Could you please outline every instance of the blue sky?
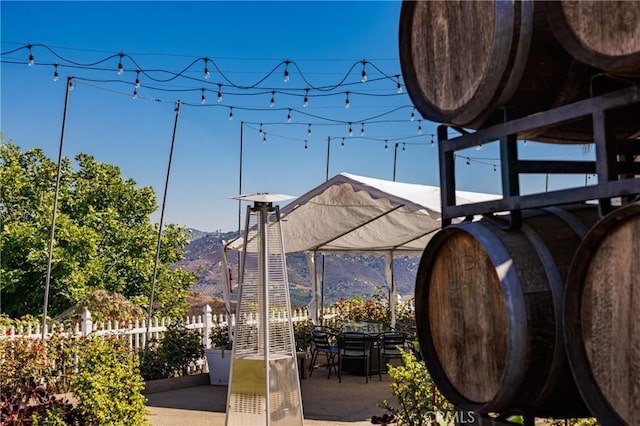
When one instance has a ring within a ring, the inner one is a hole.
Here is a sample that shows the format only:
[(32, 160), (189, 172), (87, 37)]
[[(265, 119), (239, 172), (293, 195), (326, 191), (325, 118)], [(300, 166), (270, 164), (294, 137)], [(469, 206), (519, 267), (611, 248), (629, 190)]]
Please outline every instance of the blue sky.
[[(238, 229), (238, 203), (230, 198), (239, 191), (241, 121), (245, 121), (242, 163), (242, 193), (266, 192), (301, 195), (326, 180), (327, 140), (331, 138), (329, 176), (344, 172), (391, 180), (394, 173), (394, 144), (398, 143), (395, 180), (438, 186), (437, 149), (429, 143), (437, 125), (422, 119), (417, 111), (411, 122), (412, 104), (405, 90), (398, 95), (396, 75), (401, 75), (398, 46), (401, 1), (168, 2), (59, 2), (1, 1), (1, 130), (4, 136), (25, 149), (38, 145), (55, 161), (60, 138), (67, 75), (75, 77), (74, 90), (70, 93), (64, 143), (64, 155), (70, 158), (83, 151), (102, 161), (120, 166), (123, 177), (132, 178), (141, 186), (153, 186), (161, 203), (173, 128), (175, 100), (182, 100), (164, 222), (182, 224), (205, 231)], [(457, 178), (459, 190), (500, 193), (496, 146), (459, 153), (472, 159), (468, 167), (460, 157)], [(529, 143), (521, 148), (521, 158), (591, 158), (580, 146), (553, 146)], [(161, 84), (141, 75), (137, 99), (133, 99), (136, 64), (153, 76), (166, 78), (167, 74), (150, 70), (184, 71), (183, 76)], [(522, 182), (523, 193), (544, 190), (544, 176), (534, 176)], [(549, 182), (550, 189), (584, 184), (584, 175), (570, 180), (553, 176)], [(97, 67), (70, 67), (51, 53), (79, 63), (96, 62), (115, 54)], [(336, 86), (335, 90), (309, 90), (309, 105), (303, 109), (304, 88)], [(35, 66), (27, 66), (29, 50), (20, 48), (32, 43)], [(289, 60), (290, 81), (283, 82), (284, 63)], [(204, 57), (209, 58), (210, 79), (204, 79)], [(118, 55), (123, 52), (123, 75), (117, 73)], [(59, 81), (53, 82), (54, 63), (59, 63)], [(222, 84), (223, 100), (217, 103), (218, 83)], [(360, 82), (364, 61), (368, 82)], [(353, 136), (348, 136), (348, 122), (352, 123)], [(207, 103), (200, 104), (203, 88)], [(267, 136), (259, 135), (260, 122)], [(348, 91), (350, 108), (344, 108)], [(269, 106), (273, 91), (274, 107)]]

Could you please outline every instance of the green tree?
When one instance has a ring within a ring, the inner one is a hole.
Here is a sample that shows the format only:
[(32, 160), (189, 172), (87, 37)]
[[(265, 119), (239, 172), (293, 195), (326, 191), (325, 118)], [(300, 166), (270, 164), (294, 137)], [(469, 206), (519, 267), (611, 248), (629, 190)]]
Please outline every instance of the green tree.
[[(151, 222), (150, 216), (157, 208), (155, 193), (151, 187), (137, 188), (135, 180), (122, 178), (118, 167), (96, 161), (92, 156), (81, 153), (75, 157), (75, 163), (65, 157), (62, 168), (50, 286), (49, 313), (54, 315), (82, 300), (95, 290), (100, 289), (118, 292), (144, 306), (150, 294), (157, 243), (158, 225)], [(50, 228), (57, 166), (38, 148), (22, 151), (17, 145), (2, 140), (0, 146), (0, 227), (0, 287), (2, 293), (3, 311), (13, 316), (41, 314), (45, 286)], [(192, 273), (172, 267), (182, 257), (190, 236), (184, 226), (168, 225), (163, 231), (156, 286), (156, 307), (164, 314), (174, 315), (184, 313), (186, 306), (186, 291), (195, 278)]]

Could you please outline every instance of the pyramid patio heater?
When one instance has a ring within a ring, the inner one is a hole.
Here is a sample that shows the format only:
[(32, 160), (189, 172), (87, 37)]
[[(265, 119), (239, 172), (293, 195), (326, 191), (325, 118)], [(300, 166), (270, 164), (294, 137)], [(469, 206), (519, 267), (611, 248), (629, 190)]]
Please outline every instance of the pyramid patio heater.
[(230, 377), (227, 400), (226, 426), (270, 425), (277, 426), (304, 425), (294, 337), (290, 311), (290, 301), (284, 247), (278, 206), (273, 206), (273, 202), (285, 200), (293, 197), (275, 194), (257, 194), (234, 197), (239, 200), (253, 201), (253, 206), (247, 207), (242, 261)]

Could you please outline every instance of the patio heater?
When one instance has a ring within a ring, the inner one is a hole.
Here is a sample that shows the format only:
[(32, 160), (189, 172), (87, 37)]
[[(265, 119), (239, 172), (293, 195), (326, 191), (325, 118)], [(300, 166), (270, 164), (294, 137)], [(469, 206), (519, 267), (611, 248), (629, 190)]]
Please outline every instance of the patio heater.
[(290, 311), (290, 303), (285, 254), (278, 206), (273, 206), (273, 202), (285, 200), (293, 197), (277, 194), (256, 194), (233, 197), (239, 200), (253, 201), (253, 206), (247, 206), (242, 264), (239, 280), (239, 292), (226, 413), (226, 426), (270, 425), (277, 426), (304, 425), (294, 337)]

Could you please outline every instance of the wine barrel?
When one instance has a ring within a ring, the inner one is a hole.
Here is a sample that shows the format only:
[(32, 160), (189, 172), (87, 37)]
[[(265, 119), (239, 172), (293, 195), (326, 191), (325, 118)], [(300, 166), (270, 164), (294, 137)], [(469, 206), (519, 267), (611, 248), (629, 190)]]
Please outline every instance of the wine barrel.
[(578, 61), (620, 76), (640, 77), (640, 2), (634, 1), (568, 1), (558, 1), (546, 2), (545, 5), (552, 30), (566, 51), (570, 53)]
[(565, 299), (564, 329), (567, 346), (568, 360), (576, 382), (586, 404), (602, 425), (634, 425), (640, 417), (640, 274), (638, 270), (640, 263), (640, 204), (636, 203), (616, 209), (598, 222), (586, 236), (577, 251), (568, 275)]
[[(591, 97), (591, 78), (602, 71), (574, 59), (558, 41), (549, 25), (544, 2), (522, 1), (412, 1), (404, 0), (401, 9), (399, 36), (399, 49), (402, 72), (407, 91), (414, 105), (425, 119), (454, 126), (479, 129), (505, 120), (499, 108), (508, 104), (511, 120)], [(558, 143), (589, 143), (593, 141), (592, 120), (586, 118), (522, 133), (518, 138)], [(617, 112), (611, 125), (616, 138), (621, 139), (632, 137), (640, 128), (636, 118), (631, 111), (625, 109)], [(598, 82), (598, 90), (605, 92), (625, 87), (606, 79)]]
[(567, 364), (561, 318), (565, 278), (574, 253), (590, 225), (596, 222), (598, 215), (595, 207), (581, 205), (563, 209), (557, 207), (523, 211), (523, 225), (519, 231), (503, 231), (485, 219), (448, 226), (437, 233), (425, 248), (417, 273), (415, 296), (417, 328), (421, 350), (430, 374), (442, 394), (458, 408), (484, 413), (521, 409), (540, 417), (578, 417), (590, 415), (579, 395)]

